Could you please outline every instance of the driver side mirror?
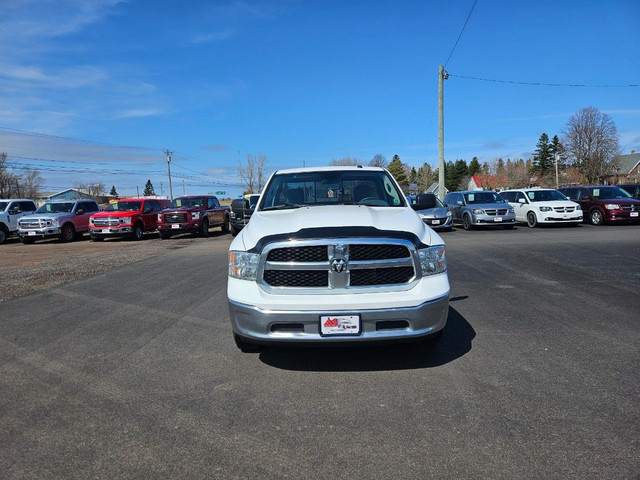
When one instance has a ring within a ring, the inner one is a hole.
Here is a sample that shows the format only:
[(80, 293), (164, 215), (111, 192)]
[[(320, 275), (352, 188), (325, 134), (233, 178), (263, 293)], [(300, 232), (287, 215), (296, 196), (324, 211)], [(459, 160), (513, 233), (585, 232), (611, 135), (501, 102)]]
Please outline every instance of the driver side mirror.
[(22, 212), (19, 206), (14, 206), (16, 207), (12, 207), (8, 212), (10, 214), (18, 214)]
[(83, 208), (79, 208), (75, 211), (75, 215), (81, 215), (85, 213), (84, 209)]
[(525, 204), (526, 202), (524, 198), (519, 198), (518, 201), (518, 203)]

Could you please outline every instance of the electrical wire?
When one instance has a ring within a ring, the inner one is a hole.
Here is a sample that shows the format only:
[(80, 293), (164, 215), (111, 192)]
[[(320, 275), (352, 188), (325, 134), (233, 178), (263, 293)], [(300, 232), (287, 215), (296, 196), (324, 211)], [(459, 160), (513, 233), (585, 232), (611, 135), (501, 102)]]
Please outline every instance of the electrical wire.
[(449, 73), (449, 76), (459, 78), (478, 81), (513, 84), (520, 85), (540, 86), (561, 87), (599, 88), (629, 88), (640, 87), (640, 84), (630, 84), (608, 85), (598, 85), (576, 84), (549, 83), (516, 81), (506, 80), (490, 79), (477, 77), (458, 75)]
[(474, 9), (477, 2), (477, 0), (474, 0), (474, 2), (468, 15), (466, 19), (459, 35), (446, 61), (444, 64), (445, 69), (454, 52), (465, 30)]

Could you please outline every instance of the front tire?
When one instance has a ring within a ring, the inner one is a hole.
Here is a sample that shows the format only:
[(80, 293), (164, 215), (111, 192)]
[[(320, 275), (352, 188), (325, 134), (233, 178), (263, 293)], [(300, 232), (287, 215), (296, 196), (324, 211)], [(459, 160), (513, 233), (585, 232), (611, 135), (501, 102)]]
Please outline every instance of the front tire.
[(533, 212), (528, 212), (527, 215), (527, 224), (529, 228), (535, 228), (537, 225), (537, 218), (535, 213)]
[(69, 224), (65, 224), (62, 228), (59, 240), (64, 243), (68, 243), (73, 241), (75, 237), (75, 231), (73, 227)]
[(597, 209), (595, 209), (591, 212), (590, 217), (591, 224), (597, 226), (603, 225), (604, 221), (604, 219), (601, 211)]
[(201, 223), (200, 236), (204, 238), (208, 237), (209, 235), (209, 223), (207, 218), (204, 218), (202, 222)]
[(225, 216), (225, 218), (221, 228), (222, 233), (228, 233), (230, 229), (230, 221), (228, 216)]
[(471, 230), (473, 227), (470, 216), (466, 214), (464, 215), (463, 216), (463, 228), (466, 230)]
[(134, 225), (133, 229), (132, 238), (136, 241), (140, 241), (143, 237), (143, 229), (142, 224), (138, 223)]
[(0, 226), (0, 244), (4, 244), (6, 241), (8, 235), (6, 230), (4, 226)]

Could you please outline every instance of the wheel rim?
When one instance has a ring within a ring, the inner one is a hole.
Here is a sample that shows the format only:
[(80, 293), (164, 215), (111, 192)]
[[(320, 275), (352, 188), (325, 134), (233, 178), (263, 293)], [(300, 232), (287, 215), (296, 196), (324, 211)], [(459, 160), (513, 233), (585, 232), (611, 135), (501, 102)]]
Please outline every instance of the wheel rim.
[(527, 222), (529, 227), (532, 228), (536, 226), (537, 220), (534, 213), (530, 212), (527, 216)]
[(5, 233), (4, 229), (0, 229), (0, 244), (4, 243), (6, 240), (6, 236), (7, 238), (6, 231)]
[(68, 226), (64, 226), (62, 230), (62, 239), (64, 242), (68, 242), (72, 241), (74, 234), (73, 229)]
[(140, 239), (141, 239), (143, 235), (143, 231), (141, 226), (137, 225), (135, 228), (134, 233), (135, 238), (139, 240)]
[(467, 230), (469, 229), (471, 224), (468, 216), (464, 216), (463, 219), (463, 226), (465, 230)]
[(600, 225), (602, 222), (602, 215), (599, 210), (596, 210), (592, 212), (591, 216), (592, 224), (596, 225)]
[(202, 237), (207, 237), (209, 232), (209, 227), (207, 219), (202, 222), (202, 231), (201, 233)]

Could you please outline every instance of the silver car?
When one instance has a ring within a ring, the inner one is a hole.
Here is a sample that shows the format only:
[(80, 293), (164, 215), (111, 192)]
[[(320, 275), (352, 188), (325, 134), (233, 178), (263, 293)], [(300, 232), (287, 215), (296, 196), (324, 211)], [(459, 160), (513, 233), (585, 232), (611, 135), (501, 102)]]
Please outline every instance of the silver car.
[(515, 223), (515, 216), (514, 209), (497, 194), (492, 191), (475, 190), (473, 191), (465, 191), (451, 192), (446, 195), (444, 199), (444, 203), (451, 213), (454, 224), (462, 224), (464, 229), (467, 230), (481, 226), (500, 226), (506, 229), (512, 229)]
[(416, 212), (425, 224), (436, 230), (451, 230), (453, 226), (452, 218), (452, 214), (436, 196), (434, 193), (427, 193), (423, 194), (419, 194), (413, 198), (408, 198), (412, 207)]

